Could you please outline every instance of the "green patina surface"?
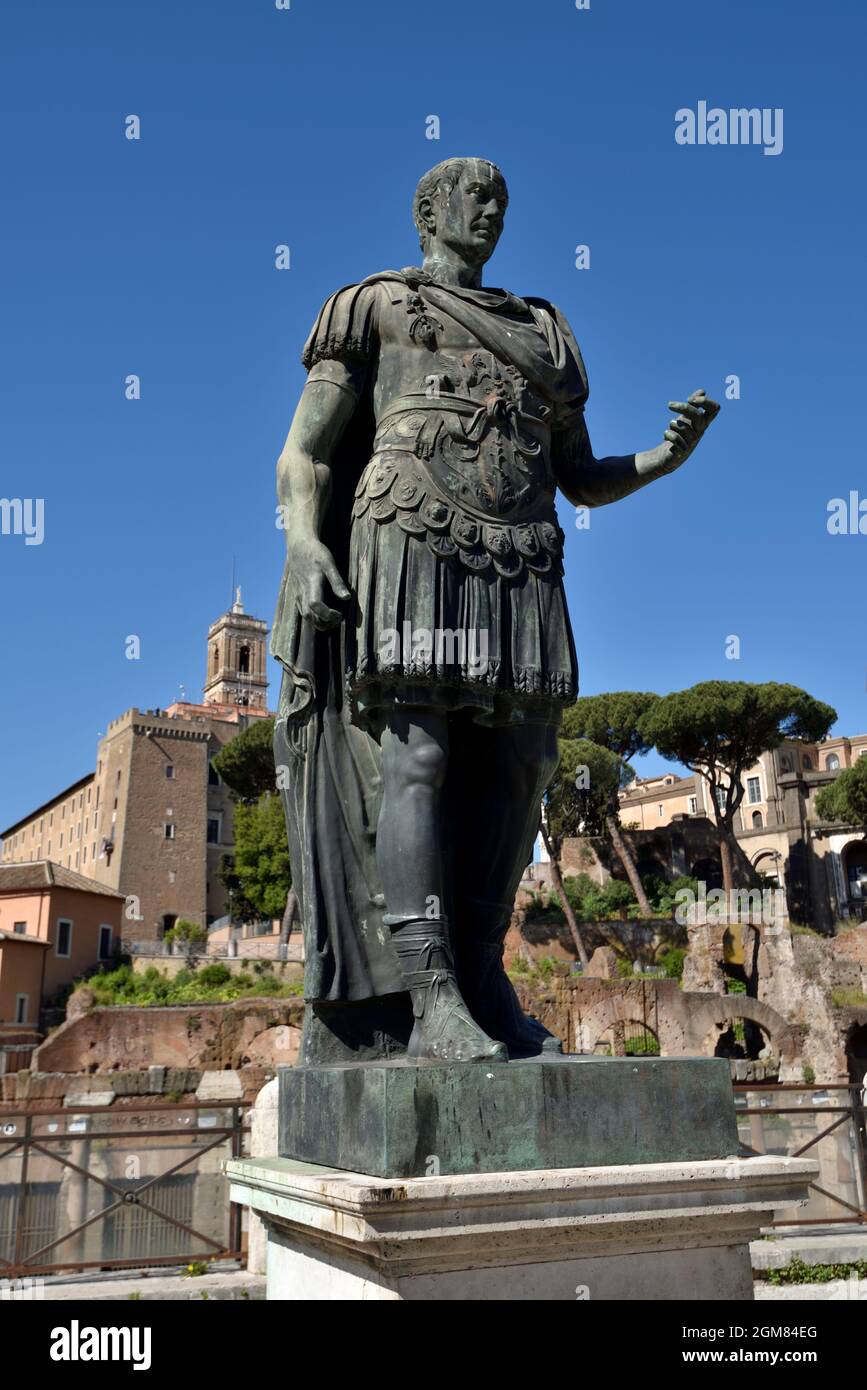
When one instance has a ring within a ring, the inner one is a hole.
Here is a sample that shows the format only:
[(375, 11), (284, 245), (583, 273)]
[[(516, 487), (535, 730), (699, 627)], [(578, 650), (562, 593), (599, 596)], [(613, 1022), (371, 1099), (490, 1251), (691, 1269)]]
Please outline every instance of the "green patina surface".
[(660, 1059), (564, 1057), (488, 1065), (460, 1064), (415, 1066), (401, 1063), (280, 1068), (279, 1155), (381, 1177), (408, 1177), (724, 1158), (739, 1151), (728, 1062), (723, 1059)]

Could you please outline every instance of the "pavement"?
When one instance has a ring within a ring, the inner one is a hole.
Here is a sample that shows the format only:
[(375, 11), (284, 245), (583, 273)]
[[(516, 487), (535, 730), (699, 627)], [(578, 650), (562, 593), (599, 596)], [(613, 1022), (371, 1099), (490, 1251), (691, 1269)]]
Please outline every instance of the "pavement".
[(752, 1242), (750, 1246), (751, 1261), (754, 1272), (784, 1268), (796, 1258), (808, 1265), (848, 1264), (867, 1259), (867, 1228), (862, 1225), (848, 1225), (802, 1228), (777, 1228), (772, 1236)]
[(122, 1277), (110, 1275), (99, 1277), (75, 1276), (71, 1277), (55, 1276), (33, 1281), (32, 1289), (13, 1280), (5, 1291), (0, 1282), (0, 1301), (12, 1300), (67, 1301), (234, 1301), (265, 1300), (265, 1277), (242, 1270), (234, 1270), (190, 1276), (177, 1271), (159, 1272), (141, 1270)]

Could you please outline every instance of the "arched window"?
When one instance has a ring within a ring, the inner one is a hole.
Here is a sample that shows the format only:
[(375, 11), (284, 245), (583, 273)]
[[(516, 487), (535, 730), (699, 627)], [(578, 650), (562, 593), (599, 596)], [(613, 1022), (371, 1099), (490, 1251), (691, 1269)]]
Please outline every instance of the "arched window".
[(239, 652), (239, 658), (238, 669), (240, 674), (249, 674), (250, 670), (250, 648), (246, 645), (241, 645)]
[(215, 674), (219, 668), (219, 648), (218, 644), (215, 644), (213, 650), (213, 668)]
[(835, 754), (831, 754), (827, 757), (825, 766), (827, 770), (839, 770), (840, 766), (840, 762), (839, 757)]
[(761, 811), (755, 811), (752, 815), (752, 824), (753, 828), (763, 828), (763, 817)]
[(804, 755), (803, 760), (803, 770), (812, 770), (812, 763), (811, 759), (808, 755)]

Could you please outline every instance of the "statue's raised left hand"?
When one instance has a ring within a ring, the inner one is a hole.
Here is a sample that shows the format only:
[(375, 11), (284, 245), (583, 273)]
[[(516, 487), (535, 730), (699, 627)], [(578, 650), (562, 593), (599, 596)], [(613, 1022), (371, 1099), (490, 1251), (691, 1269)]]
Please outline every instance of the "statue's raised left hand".
[(656, 457), (654, 471), (663, 474), (673, 472), (686, 460), (696, 447), (705, 431), (719, 412), (720, 405), (706, 396), (703, 389), (692, 393), (686, 402), (669, 401), (668, 408), (679, 413), (664, 432), (664, 442), (653, 452)]

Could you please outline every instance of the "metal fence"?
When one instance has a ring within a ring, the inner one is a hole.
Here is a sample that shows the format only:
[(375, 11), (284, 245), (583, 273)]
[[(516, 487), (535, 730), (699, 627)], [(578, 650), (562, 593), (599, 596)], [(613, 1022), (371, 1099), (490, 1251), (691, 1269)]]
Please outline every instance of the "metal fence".
[(801, 1084), (776, 1084), (764, 1086), (735, 1085), (735, 1105), (741, 1141), (751, 1153), (810, 1157), (819, 1163), (820, 1173), (810, 1185), (810, 1197), (806, 1207), (776, 1211), (773, 1226), (853, 1224), (867, 1224), (867, 1119), (865, 1115), (865, 1092), (861, 1085), (808, 1086)]
[(304, 958), (303, 944), (297, 935), (291, 942), (282, 942), (274, 936), (240, 938), (232, 941), (219, 943), (211, 941), (187, 950), (181, 945), (176, 946), (163, 942), (148, 942), (125, 941), (122, 945), (122, 953), (137, 958), (157, 961), (167, 959), (186, 959), (198, 964), (223, 959), (287, 961), (302, 963)]
[(184, 1264), (215, 1259), (241, 1259), (242, 1209), (228, 1202), (228, 1185), (222, 1170), (223, 1160), (244, 1155), (246, 1108), (240, 1104), (189, 1103), (176, 1105), (105, 1107), (47, 1112), (21, 1107), (0, 1107), (0, 1278), (73, 1271)]

